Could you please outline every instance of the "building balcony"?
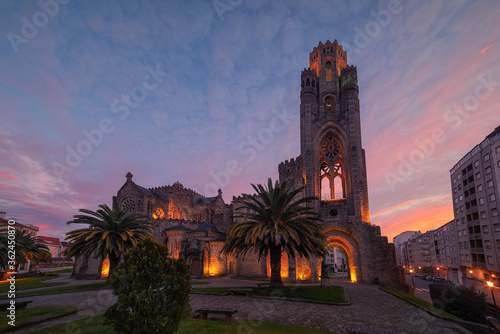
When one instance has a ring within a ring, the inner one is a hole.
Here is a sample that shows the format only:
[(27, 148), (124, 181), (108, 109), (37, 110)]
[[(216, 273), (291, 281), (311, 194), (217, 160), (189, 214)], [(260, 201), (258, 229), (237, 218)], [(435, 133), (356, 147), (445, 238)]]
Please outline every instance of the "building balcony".
[(481, 247), (471, 247), (470, 250), (471, 254), (472, 253), (484, 254), (484, 249)]
[(480, 221), (477, 219), (475, 220), (473, 220), (469, 222), (467, 222), (467, 227), (470, 227), (480, 225)]
[(476, 194), (472, 194), (470, 195), (465, 197), (465, 201), (470, 201), (476, 199)]
[(468, 235), (469, 240), (473, 240), (480, 239), (482, 240), (482, 234), (480, 233), (473, 233)]
[(487, 269), (486, 264), (486, 263), (472, 261), (472, 267), (482, 269)]

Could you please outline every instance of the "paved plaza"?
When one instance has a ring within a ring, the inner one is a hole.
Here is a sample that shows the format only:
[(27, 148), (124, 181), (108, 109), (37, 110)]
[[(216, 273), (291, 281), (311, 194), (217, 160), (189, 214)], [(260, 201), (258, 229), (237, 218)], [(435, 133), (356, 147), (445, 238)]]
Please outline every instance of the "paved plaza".
[[(354, 283), (338, 281), (338, 285), (343, 285), (352, 304), (345, 306), (282, 300), (257, 298), (253, 297), (191, 294), (190, 298), (193, 309), (204, 307), (237, 308), (238, 312), (233, 316), (233, 320), (242, 324), (241, 333), (253, 333), (259, 326), (259, 321), (266, 321), (321, 329), (343, 333), (364, 333), (368, 334), (383, 333), (470, 333), (452, 322), (439, 319), (389, 294), (378, 289), (377, 285)], [(20, 329), (12, 333), (27, 333), (53, 325), (104, 313), (106, 309), (116, 301), (116, 297), (108, 289), (98, 291), (85, 291), (19, 298), (17, 300), (33, 300), (29, 307), (54, 306), (75, 306), (80, 309), (79, 313), (37, 325), (35, 329)], [(241, 280), (226, 278), (202, 280), (210, 284), (192, 285), (196, 287), (215, 287), (256, 286), (259, 281)], [(74, 328), (68, 326), (66, 333), (74, 332)]]

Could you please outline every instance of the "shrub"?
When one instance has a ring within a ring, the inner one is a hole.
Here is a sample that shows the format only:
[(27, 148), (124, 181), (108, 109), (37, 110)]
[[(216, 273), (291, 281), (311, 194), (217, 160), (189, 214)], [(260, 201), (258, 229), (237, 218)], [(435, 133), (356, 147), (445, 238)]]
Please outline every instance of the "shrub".
[(178, 260), (167, 257), (168, 252), (166, 247), (152, 240), (149, 239), (142, 241), (125, 255), (124, 262), (120, 264), (110, 278), (113, 291), (118, 297), (118, 301), (105, 312), (106, 324), (112, 325), (117, 333), (174, 333), (178, 328), (180, 321), (190, 313), (189, 300), (189, 294), (191, 290), (189, 269), (183, 258)]
[(430, 288), (434, 306), (465, 320), (482, 323), (485, 323), (485, 315), (487, 311), (486, 297), (485, 293), (479, 291), (472, 287), (462, 286), (454, 286), (450, 284), (431, 284)]

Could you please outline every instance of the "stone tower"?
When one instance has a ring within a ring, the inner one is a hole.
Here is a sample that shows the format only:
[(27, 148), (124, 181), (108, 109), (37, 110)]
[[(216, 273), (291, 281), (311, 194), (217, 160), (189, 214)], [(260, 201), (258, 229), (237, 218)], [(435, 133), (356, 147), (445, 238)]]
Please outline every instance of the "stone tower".
[(301, 75), (300, 108), (300, 125), (301, 155), (295, 159), (279, 164), (280, 181), (285, 181), (295, 187), (305, 186), (304, 196), (313, 196), (321, 199), (314, 204), (324, 221), (321, 227), (328, 238), (329, 246), (341, 249), (346, 256), (350, 272), (351, 279), (365, 282), (378, 281), (397, 286), (400, 281), (400, 274), (396, 265), (394, 248), (380, 232), (380, 228), (370, 224), (365, 153), (362, 147), (359, 97), (359, 92), (356, 67), (347, 65), (347, 54), (336, 41), (321, 43), (309, 54), (309, 68), (303, 70)]

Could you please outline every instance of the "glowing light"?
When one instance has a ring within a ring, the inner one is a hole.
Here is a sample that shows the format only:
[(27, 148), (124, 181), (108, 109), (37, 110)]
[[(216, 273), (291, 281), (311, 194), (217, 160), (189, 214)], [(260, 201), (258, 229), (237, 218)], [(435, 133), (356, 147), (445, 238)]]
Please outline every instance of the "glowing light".
[(494, 282), (488, 281), (487, 280), (487, 284), (490, 288), (494, 286), (493, 283)]
[(469, 273), (472, 274), (474, 272), (471, 270), (469, 270)]
[(413, 273), (413, 269), (410, 269), (410, 273)]
[(110, 266), (109, 258), (105, 258), (107, 259), (103, 260), (101, 272), (101, 278), (103, 279), (108, 277), (109, 276), (109, 272)]
[(356, 270), (355, 268), (351, 268), (350, 275), (351, 273), (351, 282), (357, 282)]

